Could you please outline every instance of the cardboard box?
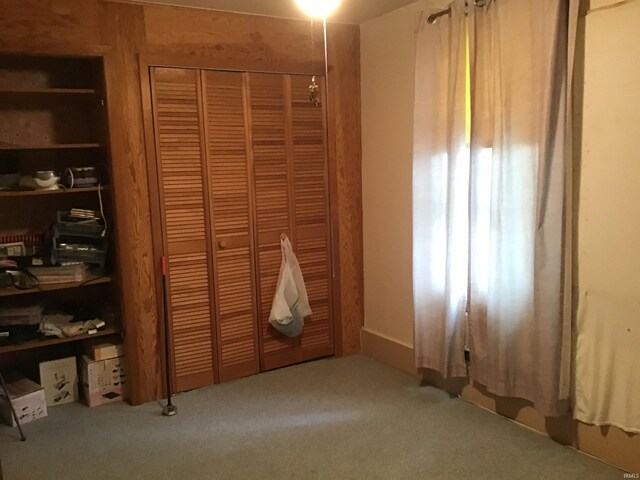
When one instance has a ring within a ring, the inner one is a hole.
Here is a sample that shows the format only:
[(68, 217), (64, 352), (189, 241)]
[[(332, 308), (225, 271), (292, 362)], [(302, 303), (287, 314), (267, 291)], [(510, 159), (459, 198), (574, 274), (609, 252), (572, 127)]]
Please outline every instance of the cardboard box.
[(40, 383), (44, 388), (47, 406), (51, 406), (69, 403), (78, 400), (78, 377), (75, 357), (68, 357), (66, 358), (45, 362), (41, 362), (39, 366), (40, 376)]
[(96, 361), (85, 355), (79, 359), (81, 376), (81, 384), (83, 391), (85, 402), (91, 407), (123, 400), (127, 392), (127, 388), (126, 365), (123, 357), (120, 357)]
[(103, 360), (125, 356), (124, 355), (123, 343), (104, 342), (100, 343), (86, 343), (84, 348), (85, 354), (93, 360)]
[[(11, 398), (13, 406), (19, 418), (21, 424), (25, 424), (37, 419), (42, 418), (47, 416), (47, 408), (44, 389), (36, 383), (26, 378), (19, 378), (21, 379), (6, 383), (7, 389)], [(3, 391), (0, 390), (0, 416), (5, 424), (12, 426), (17, 426), (9, 404), (5, 396)]]

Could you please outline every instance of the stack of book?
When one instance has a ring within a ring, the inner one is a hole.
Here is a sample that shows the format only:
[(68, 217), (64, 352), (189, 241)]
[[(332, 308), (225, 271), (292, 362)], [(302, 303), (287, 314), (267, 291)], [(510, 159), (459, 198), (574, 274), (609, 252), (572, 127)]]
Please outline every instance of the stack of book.
[(74, 208), (72, 208), (69, 212), (64, 219), (68, 221), (87, 220), (97, 220), (101, 219), (100, 213), (93, 210)]

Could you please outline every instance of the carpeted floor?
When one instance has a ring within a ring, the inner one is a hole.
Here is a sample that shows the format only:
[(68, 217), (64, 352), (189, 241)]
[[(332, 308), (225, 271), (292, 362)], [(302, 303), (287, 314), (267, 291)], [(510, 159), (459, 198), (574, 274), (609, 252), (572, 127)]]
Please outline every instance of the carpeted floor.
[(28, 442), (18, 442), (16, 429), (0, 426), (0, 452), (6, 480), (143, 479), (301, 479), (305, 480), (396, 479), (462, 480), (467, 479), (601, 480), (622, 478), (622, 472), (565, 447), (431, 387), (419, 387), (416, 380), (363, 356), (317, 361), (179, 395), (175, 399), (180, 411), (176, 417), (162, 417), (157, 402), (133, 408), (122, 403), (91, 408), (75, 403), (51, 408), (48, 417), (25, 426)]

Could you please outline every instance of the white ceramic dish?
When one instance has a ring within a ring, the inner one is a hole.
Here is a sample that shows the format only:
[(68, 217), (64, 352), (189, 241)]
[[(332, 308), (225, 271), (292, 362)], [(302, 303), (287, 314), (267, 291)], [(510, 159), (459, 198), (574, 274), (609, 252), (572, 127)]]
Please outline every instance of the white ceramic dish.
[(48, 190), (54, 190), (59, 188), (58, 183), (61, 177), (53, 176), (46, 180), (43, 180), (34, 176), (33, 180), (35, 185), (36, 189), (41, 190), (47, 189)]

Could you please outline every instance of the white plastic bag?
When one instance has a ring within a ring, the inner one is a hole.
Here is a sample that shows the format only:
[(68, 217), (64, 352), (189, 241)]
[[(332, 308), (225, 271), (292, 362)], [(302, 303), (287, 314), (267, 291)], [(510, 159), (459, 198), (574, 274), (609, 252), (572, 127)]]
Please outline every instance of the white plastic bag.
[(281, 333), (289, 337), (295, 337), (301, 334), (304, 324), (304, 317), (312, 314), (301, 270), (288, 238), (284, 235), (281, 241), (282, 261), (275, 294), (269, 319), (270, 324)]

